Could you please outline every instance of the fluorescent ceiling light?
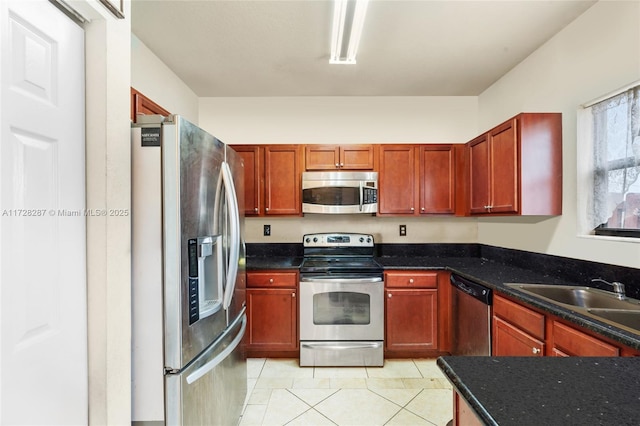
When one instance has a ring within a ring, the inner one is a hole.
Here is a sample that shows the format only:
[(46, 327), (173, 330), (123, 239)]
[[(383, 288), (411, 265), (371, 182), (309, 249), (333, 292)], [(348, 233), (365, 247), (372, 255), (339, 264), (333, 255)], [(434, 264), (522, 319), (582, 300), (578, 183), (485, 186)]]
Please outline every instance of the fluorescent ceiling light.
[(368, 0), (335, 0), (332, 36), (330, 64), (355, 64), (357, 51), (360, 40), (367, 8), (368, 4)]

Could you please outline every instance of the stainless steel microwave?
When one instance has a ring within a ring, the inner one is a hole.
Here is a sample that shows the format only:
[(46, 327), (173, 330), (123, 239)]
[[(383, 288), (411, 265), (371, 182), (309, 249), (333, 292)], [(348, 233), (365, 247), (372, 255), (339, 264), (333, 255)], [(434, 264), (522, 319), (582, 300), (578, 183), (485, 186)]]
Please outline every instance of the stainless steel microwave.
[(378, 172), (302, 172), (302, 213), (340, 214), (377, 214), (378, 198)]

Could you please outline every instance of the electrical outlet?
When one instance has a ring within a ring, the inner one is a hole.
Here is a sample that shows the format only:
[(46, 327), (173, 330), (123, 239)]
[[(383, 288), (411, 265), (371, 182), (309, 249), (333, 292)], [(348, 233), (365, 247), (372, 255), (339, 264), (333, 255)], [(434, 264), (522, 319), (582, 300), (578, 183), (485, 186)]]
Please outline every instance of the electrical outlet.
[(399, 235), (402, 236), (406, 236), (407, 234), (407, 232), (406, 225), (402, 224), (404, 225), (399, 225)]
[(266, 236), (270, 236), (271, 234), (271, 226), (267, 224), (266, 223), (263, 227), (263, 235)]

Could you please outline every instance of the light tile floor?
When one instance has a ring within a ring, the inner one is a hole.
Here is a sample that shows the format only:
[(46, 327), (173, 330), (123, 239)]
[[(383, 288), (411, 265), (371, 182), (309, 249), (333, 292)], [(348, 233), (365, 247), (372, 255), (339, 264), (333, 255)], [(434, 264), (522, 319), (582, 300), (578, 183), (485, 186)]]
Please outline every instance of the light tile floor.
[(399, 425), (446, 425), (452, 418), (453, 400), (451, 386), (436, 364), (435, 359), (385, 360), (384, 367), (359, 368), (299, 367), (297, 359), (254, 359), (248, 359), (248, 392), (247, 403), (240, 424), (241, 426), (264, 425), (274, 426), (289, 425), (335, 425), (342, 426)]

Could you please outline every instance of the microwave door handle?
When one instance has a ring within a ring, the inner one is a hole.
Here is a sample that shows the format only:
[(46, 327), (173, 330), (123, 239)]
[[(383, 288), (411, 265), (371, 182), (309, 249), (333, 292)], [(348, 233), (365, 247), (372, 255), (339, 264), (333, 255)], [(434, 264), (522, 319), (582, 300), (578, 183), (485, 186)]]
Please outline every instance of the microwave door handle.
[(359, 210), (361, 211), (363, 210), (364, 196), (364, 192), (363, 183), (361, 180), (359, 183)]

